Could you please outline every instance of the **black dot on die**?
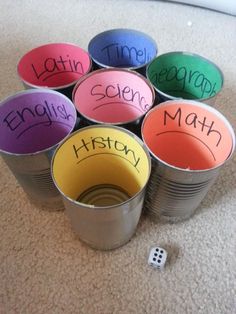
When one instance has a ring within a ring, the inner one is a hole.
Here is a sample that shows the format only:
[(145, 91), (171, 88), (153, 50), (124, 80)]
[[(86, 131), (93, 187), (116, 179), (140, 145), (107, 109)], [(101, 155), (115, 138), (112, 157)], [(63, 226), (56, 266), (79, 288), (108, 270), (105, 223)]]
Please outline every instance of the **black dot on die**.
[(161, 250), (160, 253), (163, 254), (163, 250)]
[(162, 258), (162, 255), (159, 255), (159, 258)]
[(160, 251), (158, 250), (160, 249), (156, 248), (156, 252)]
[(153, 261), (156, 261), (156, 258), (153, 258)]
[(155, 253), (154, 252), (154, 256), (157, 256), (159, 254)]
[(156, 262), (161, 263), (161, 260), (160, 259)]

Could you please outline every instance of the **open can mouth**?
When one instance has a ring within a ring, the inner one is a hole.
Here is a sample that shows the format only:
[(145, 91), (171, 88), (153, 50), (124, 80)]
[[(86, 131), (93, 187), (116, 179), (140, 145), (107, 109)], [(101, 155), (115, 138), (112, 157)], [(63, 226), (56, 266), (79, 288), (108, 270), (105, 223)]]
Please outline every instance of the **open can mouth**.
[(148, 35), (142, 32), (136, 30), (123, 28), (125, 29), (112, 29), (101, 33), (92, 38), (88, 46), (88, 50), (91, 57), (94, 62), (100, 67), (115, 67), (131, 69), (135, 70), (146, 66), (157, 54), (157, 46), (154, 40)]
[(155, 93), (153, 88), (146, 78), (138, 73), (129, 70), (112, 68), (113, 69), (102, 69), (92, 72), (80, 79), (73, 90), (72, 99), (78, 112), (86, 119), (92, 122), (119, 125), (130, 123), (134, 123), (140, 120), (153, 105), (155, 98)]
[(199, 55), (187, 52), (170, 52), (157, 56), (148, 66), (146, 72), (147, 77), (157, 92), (164, 100), (183, 99), (202, 101), (213, 98), (222, 90), (224, 78), (221, 70), (211, 61)]
[(87, 52), (78, 46), (68, 43), (48, 43), (50, 44), (43, 45), (33, 49), (25, 54), (20, 60), (17, 67), (18, 74), (24, 85), (30, 88), (48, 88), (50, 89), (59, 90), (73, 86), (80, 78), (91, 70), (92, 62)]
[(199, 102), (187, 100), (173, 100), (161, 103), (150, 111), (144, 119), (142, 126), (142, 137), (154, 159), (163, 164), (171, 168), (175, 168), (180, 170), (189, 172), (194, 171), (207, 171), (218, 167), (225, 163), (225, 161), (229, 159), (233, 152), (235, 147), (235, 134), (230, 124), (222, 114), (210, 106)]

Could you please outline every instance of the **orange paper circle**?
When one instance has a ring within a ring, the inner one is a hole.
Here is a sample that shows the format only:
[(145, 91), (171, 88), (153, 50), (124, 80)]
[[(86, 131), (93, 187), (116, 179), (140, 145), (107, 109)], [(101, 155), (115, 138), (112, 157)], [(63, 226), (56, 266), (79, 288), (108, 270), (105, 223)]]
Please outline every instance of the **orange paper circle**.
[(224, 116), (214, 109), (204, 104), (192, 101), (181, 101), (168, 101), (159, 105), (149, 112), (143, 123), (142, 130), (143, 139), (146, 144), (153, 155), (164, 162), (168, 164), (179, 168), (191, 170), (203, 170), (213, 168), (223, 163), (230, 155), (233, 149), (235, 138), (232, 128)]

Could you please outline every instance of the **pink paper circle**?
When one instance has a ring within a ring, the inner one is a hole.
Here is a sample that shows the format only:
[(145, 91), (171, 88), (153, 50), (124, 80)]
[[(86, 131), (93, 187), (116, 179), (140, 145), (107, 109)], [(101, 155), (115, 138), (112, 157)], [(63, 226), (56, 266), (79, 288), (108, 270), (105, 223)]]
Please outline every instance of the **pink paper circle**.
[(155, 95), (153, 89), (145, 78), (135, 72), (122, 69), (101, 69), (93, 72), (80, 80), (76, 86), (73, 93), (73, 101), (79, 113), (88, 119), (95, 122), (119, 124), (131, 122), (136, 120), (143, 116), (153, 105)]
[(27, 85), (34, 87), (63, 88), (76, 83), (82, 76), (90, 71), (91, 65), (91, 60), (87, 52), (81, 48), (75, 45), (66, 43), (53, 43), (41, 46), (34, 49), (25, 54), (18, 63), (18, 73), (22, 81)]

